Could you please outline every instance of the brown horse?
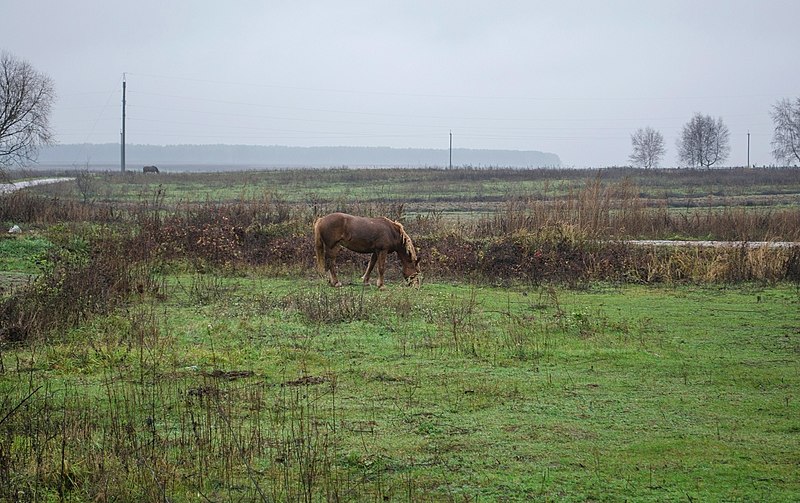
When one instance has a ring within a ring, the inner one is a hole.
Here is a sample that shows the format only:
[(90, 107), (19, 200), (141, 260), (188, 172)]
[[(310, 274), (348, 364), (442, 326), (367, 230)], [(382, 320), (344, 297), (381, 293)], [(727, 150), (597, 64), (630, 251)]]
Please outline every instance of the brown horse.
[(374, 267), (378, 265), (378, 274), (377, 287), (384, 288), (384, 275), (386, 258), (389, 253), (396, 252), (401, 262), (403, 274), (408, 284), (419, 284), (418, 275), (420, 271), (416, 251), (412, 241), (401, 224), (384, 217), (370, 218), (355, 216), (343, 213), (332, 213), (318, 219), (314, 225), (315, 250), (318, 267), (323, 274), (327, 271), (331, 286), (341, 286), (335, 271), (335, 260), (342, 246), (358, 253), (372, 253), (371, 259), (362, 278), (365, 285), (369, 285), (369, 277)]

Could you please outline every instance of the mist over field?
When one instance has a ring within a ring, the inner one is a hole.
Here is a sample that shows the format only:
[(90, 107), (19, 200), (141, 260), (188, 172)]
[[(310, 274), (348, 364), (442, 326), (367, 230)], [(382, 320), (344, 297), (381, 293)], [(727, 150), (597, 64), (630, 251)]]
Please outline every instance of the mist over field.
[[(452, 132), (453, 148), (475, 149), (556, 152), (565, 167), (594, 168), (628, 165), (634, 132), (649, 127), (663, 136), (662, 167), (685, 166), (676, 147), (684, 125), (697, 113), (723, 121), (730, 133), (726, 166), (771, 165), (774, 104), (796, 97), (800, 68), (796, 63), (798, 1), (766, 0), (758, 3), (729, 0), (650, 2), (468, 2), (458, 8), (443, 2), (354, 2), (318, 3), (234, 2), (222, 8), (213, 3), (193, 2), (189, 10), (161, 1), (145, 0), (134, 5), (81, 0), (76, 3), (51, 2), (44, 17), (38, 2), (3, 2), (3, 48), (52, 78), (57, 96), (50, 119), (55, 142), (62, 144), (117, 144), (124, 128), (128, 145), (283, 145), (302, 148), (334, 146), (440, 150), (433, 160), (420, 156), (399, 159), (322, 159), (322, 164), (448, 164), (446, 153)], [(459, 158), (454, 151), (453, 164), (542, 165), (539, 161)], [(162, 160), (130, 158), (134, 162), (158, 164)], [(65, 161), (84, 164), (87, 155)], [(122, 101), (128, 106), (122, 128)]]
[[(361, 167), (447, 167), (450, 161), (448, 149), (394, 148), (384, 147), (311, 147), (234, 145), (127, 145), (126, 150), (126, 163), (129, 169), (137, 169), (143, 164), (170, 165), (191, 165), (237, 167), (326, 167), (338, 166)], [(561, 167), (561, 161), (557, 154), (534, 151), (459, 149), (452, 150), (452, 166), (535, 168), (544, 167)], [(42, 149), (38, 160), (41, 165), (49, 165), (89, 167), (119, 165), (120, 149), (119, 144), (73, 144), (48, 147)]]

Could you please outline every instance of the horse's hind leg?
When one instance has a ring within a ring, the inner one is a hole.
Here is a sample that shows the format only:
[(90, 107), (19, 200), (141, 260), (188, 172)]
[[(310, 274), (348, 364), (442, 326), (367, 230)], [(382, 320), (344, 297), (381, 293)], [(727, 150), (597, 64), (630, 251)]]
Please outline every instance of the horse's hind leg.
[(341, 248), (338, 244), (328, 250), (325, 255), (325, 267), (328, 272), (329, 276), (329, 282), (331, 286), (338, 287), (342, 286), (341, 282), (338, 280), (335, 269), (335, 260), (337, 255)]
[(364, 285), (369, 285), (369, 278), (372, 271), (377, 261), (378, 257), (378, 253), (373, 253), (371, 257), (364, 275), (362, 277)]

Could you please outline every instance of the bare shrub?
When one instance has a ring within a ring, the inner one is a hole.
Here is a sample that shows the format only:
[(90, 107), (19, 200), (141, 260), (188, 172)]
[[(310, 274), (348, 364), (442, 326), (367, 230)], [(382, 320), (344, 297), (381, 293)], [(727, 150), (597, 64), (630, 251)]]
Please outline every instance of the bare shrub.
[(0, 335), (0, 340), (14, 338), (25, 340), (33, 338), (46, 338), (54, 331), (74, 326), (88, 319), (96, 313), (106, 313), (117, 306), (132, 293), (157, 293), (159, 286), (149, 269), (128, 259), (124, 242), (113, 235), (104, 234), (85, 241), (75, 237), (68, 246), (59, 246), (51, 248), (43, 264), (43, 272), (30, 287), (0, 302), (0, 326), (4, 327)]

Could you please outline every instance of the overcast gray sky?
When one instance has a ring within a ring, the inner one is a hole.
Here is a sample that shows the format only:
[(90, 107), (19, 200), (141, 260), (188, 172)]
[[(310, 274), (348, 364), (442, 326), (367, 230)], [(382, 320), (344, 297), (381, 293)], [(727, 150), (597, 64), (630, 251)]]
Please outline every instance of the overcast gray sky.
[(747, 132), (751, 131), (751, 163), (772, 164), (770, 107), (779, 99), (800, 97), (800, 0), (471, 1), (407, 1), (139, 0), (128, 2), (108, 0), (1, 0), (0, 49), (25, 60), (54, 79), (58, 96), (51, 123), (59, 143), (112, 143), (120, 141), (122, 73), (127, 73), (127, 143), (132, 144), (249, 144), (307, 146), (371, 146), (447, 148), (451, 129), (454, 147), (545, 151), (558, 154), (565, 166), (598, 167), (628, 164), (631, 132), (649, 125), (664, 134), (667, 151), (663, 166), (677, 165), (675, 142), (683, 125), (697, 112), (721, 118), (730, 128), (732, 150), (727, 165), (744, 165), (747, 161)]

